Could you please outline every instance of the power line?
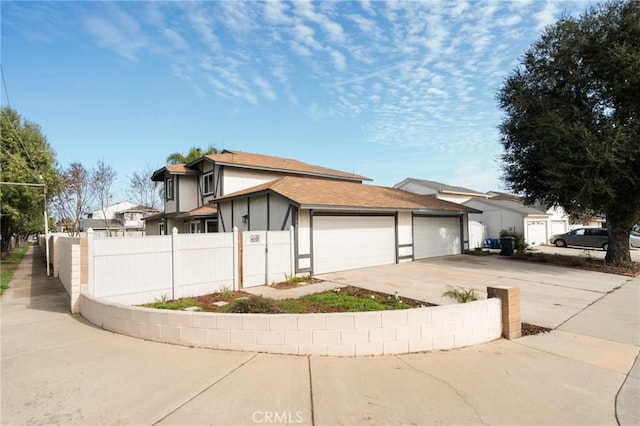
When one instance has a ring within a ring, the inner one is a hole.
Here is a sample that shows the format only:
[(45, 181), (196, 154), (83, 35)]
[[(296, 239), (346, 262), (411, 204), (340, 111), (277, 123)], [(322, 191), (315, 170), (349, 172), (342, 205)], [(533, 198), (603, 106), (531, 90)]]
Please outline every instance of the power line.
[(2, 79), (2, 82), (4, 90), (5, 95), (7, 99), (7, 103), (10, 107), (11, 104), (9, 98), (8, 91), (6, 85), (6, 83), (2, 66), (2, 64), (0, 64), (0, 71)]

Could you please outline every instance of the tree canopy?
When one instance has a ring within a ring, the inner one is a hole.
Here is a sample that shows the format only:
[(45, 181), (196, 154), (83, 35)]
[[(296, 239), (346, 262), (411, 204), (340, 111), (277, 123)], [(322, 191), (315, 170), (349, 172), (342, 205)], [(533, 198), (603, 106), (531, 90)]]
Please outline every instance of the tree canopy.
[(210, 144), (205, 151), (198, 147), (191, 147), (189, 151), (185, 154), (179, 152), (175, 152), (169, 155), (166, 160), (168, 164), (187, 164), (205, 155), (216, 154), (218, 153), (218, 149)]
[(500, 126), (503, 149), (503, 179), (509, 189), (525, 197), (528, 203), (538, 202), (549, 207), (557, 204), (571, 214), (605, 214), (609, 231), (607, 262), (630, 261), (629, 233), (634, 224), (640, 222), (640, 2), (630, 0), (612, 2), (591, 9), (578, 18), (564, 17), (555, 24), (546, 28), (540, 39), (526, 51), (519, 67), (509, 76), (498, 94), (499, 103), (506, 116)]
[[(45, 199), (45, 189), (48, 197), (55, 195), (59, 191), (60, 180), (56, 171), (56, 157), (37, 124), (23, 119), (14, 109), (3, 107), (0, 111), (0, 179), (3, 183), (0, 187), (0, 222), (3, 251), (7, 249), (10, 237), (15, 234), (22, 237), (44, 231), (44, 211), (49, 199)], [(39, 186), (26, 186), (18, 184), (34, 184)]]

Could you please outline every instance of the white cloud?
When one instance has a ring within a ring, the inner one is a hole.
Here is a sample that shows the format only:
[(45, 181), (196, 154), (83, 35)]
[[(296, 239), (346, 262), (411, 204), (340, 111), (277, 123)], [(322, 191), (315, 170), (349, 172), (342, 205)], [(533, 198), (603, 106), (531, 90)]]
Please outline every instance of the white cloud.
[(180, 34), (173, 30), (168, 28), (163, 28), (162, 32), (167, 40), (177, 49), (188, 49), (188, 44), (184, 38)]
[(262, 96), (270, 100), (276, 100), (277, 98), (276, 92), (274, 90), (271, 85), (267, 80), (260, 76), (256, 76), (254, 79), (254, 83), (261, 91)]
[(541, 9), (534, 15), (537, 22), (537, 30), (541, 31), (547, 26), (552, 24), (556, 22), (559, 11), (555, 2), (547, 1), (542, 9)]
[(282, 25), (291, 24), (293, 21), (291, 17), (287, 16), (288, 7), (288, 3), (277, 0), (270, 0), (264, 2), (264, 15), (268, 22)]
[(333, 63), (335, 67), (338, 71), (345, 71), (346, 67), (346, 60), (343, 54), (338, 51), (333, 49), (329, 49), (329, 53), (333, 61)]

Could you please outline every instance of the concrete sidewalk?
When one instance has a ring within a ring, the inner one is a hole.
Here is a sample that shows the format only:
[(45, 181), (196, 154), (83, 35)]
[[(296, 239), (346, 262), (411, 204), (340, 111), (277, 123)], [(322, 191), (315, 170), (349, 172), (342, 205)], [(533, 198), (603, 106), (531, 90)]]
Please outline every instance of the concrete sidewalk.
[[(638, 366), (627, 376), (639, 349), (637, 345), (579, 333), (580, 312), (564, 325), (568, 328), (512, 341), (500, 340), (476, 347), (411, 355), (356, 358), (284, 356), (198, 349), (148, 342), (111, 333), (87, 324), (81, 317), (68, 314), (68, 299), (58, 280), (45, 277), (43, 255), (38, 247), (30, 249), (2, 300), (2, 374), (0, 424), (7, 425), (36, 424), (196, 424), (241, 425), (285, 423), (325, 425), (396, 424), (546, 424), (550, 425), (597, 424), (640, 424), (638, 405), (630, 406), (638, 392)], [(608, 355), (585, 360), (566, 349), (574, 344), (565, 333), (589, 340), (589, 349)], [(590, 317), (597, 311), (606, 316), (605, 305), (594, 304)], [(602, 298), (604, 304), (615, 292)]]

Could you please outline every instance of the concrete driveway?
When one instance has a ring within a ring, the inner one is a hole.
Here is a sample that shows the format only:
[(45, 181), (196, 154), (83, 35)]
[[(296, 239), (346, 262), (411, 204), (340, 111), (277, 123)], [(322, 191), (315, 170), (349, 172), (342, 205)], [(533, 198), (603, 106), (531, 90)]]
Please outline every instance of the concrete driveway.
[(520, 287), (522, 317), (523, 321), (537, 325), (555, 328), (566, 322), (583, 309), (597, 301), (608, 293), (629, 281), (629, 277), (586, 271), (530, 262), (521, 262), (497, 255), (483, 256), (454, 256), (422, 260), (414, 262), (390, 265), (326, 274), (318, 277), (337, 283), (351, 285), (384, 292), (397, 292), (401, 295), (438, 304), (450, 304), (455, 302), (441, 296), (448, 286), (474, 288), (482, 297), (486, 297), (486, 287), (493, 285)]

